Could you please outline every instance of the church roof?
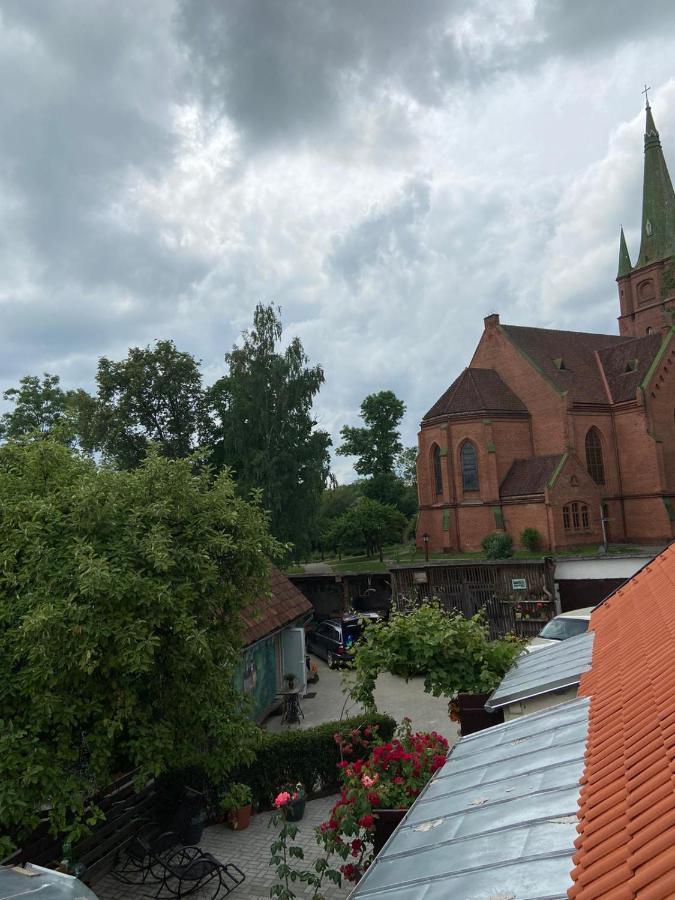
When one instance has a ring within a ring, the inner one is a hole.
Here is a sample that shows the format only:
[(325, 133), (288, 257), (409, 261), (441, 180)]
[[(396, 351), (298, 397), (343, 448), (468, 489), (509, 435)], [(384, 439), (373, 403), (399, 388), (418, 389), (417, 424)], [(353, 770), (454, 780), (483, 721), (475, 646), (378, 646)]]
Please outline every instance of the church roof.
[(500, 497), (507, 497), (538, 494), (543, 494), (549, 481), (563, 457), (563, 454), (558, 454), (514, 460), (500, 487)]
[(644, 143), (645, 160), (644, 165), (642, 225), (641, 232), (641, 244), (636, 269), (672, 255), (675, 248), (675, 195), (662, 149), (658, 132), (654, 123), (651, 108), (647, 104)]
[(595, 352), (632, 342), (633, 338), (611, 335), (557, 330), (523, 326), (501, 325), (500, 329), (535, 366), (562, 393), (568, 392), (575, 401), (589, 403), (608, 403), (609, 401)]
[(522, 402), (504, 382), (496, 371), (491, 369), (466, 368), (425, 415), (423, 421), (443, 416), (466, 415), (474, 413), (487, 414), (500, 412), (527, 413), (527, 409)]
[(612, 402), (617, 403), (633, 399), (662, 343), (662, 335), (655, 333), (626, 341), (614, 346), (597, 351), (611, 396)]

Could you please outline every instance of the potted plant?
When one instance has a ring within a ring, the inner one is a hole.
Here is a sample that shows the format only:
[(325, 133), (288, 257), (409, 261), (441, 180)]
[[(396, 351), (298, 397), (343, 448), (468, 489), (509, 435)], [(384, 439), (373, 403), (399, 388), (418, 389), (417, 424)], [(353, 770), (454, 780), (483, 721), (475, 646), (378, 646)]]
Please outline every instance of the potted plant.
[(220, 809), (225, 814), (228, 825), (234, 830), (243, 830), (249, 827), (252, 810), (252, 796), (250, 788), (244, 784), (235, 782), (230, 785), (220, 801)]
[(280, 788), (274, 801), (275, 808), (281, 810), (286, 820), (291, 822), (295, 822), (299, 821), (303, 818), (306, 804), (306, 791), (301, 782), (294, 785), (285, 785)]

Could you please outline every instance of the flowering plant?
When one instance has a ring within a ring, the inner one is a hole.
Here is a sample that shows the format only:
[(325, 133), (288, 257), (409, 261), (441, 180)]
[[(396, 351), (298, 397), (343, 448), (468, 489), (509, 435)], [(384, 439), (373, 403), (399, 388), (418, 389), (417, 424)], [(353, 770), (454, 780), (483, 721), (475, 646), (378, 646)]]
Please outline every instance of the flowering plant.
[[(343, 785), (340, 797), (332, 810), (329, 820), (321, 825), (319, 829), (326, 851), (337, 853), (345, 862), (339, 869), (346, 880), (358, 881), (373, 859), (373, 835), (378, 809), (408, 809), (434, 773), (444, 765), (448, 746), (446, 739), (435, 732), (412, 732), (410, 719), (405, 718), (391, 742), (376, 744), (367, 760), (344, 761), (340, 763)], [(347, 756), (352, 751), (348, 744), (342, 747)]]
[(299, 782), (294, 785), (288, 784), (281, 787), (273, 802), (274, 808), (279, 809), (295, 801), (306, 799), (306, 791), (304, 785)]

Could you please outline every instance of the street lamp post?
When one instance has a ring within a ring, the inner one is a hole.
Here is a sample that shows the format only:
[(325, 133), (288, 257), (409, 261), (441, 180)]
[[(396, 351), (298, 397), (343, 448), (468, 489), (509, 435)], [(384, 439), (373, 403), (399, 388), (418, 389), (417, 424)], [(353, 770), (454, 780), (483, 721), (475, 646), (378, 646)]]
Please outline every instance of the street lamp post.
[(428, 562), (429, 560), (429, 542), (430, 538), (428, 533), (425, 532), (422, 537), (423, 537), (424, 546), (425, 552), (425, 561)]

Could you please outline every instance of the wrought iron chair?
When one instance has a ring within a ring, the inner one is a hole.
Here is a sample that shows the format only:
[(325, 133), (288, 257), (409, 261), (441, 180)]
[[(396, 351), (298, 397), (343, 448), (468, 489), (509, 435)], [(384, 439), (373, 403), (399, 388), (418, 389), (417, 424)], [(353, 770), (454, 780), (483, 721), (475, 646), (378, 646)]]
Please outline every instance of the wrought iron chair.
[(244, 874), (234, 863), (223, 864), (212, 855), (195, 846), (182, 847), (175, 849), (180, 840), (174, 832), (159, 833), (157, 825), (146, 822), (127, 845), (119, 857), (112, 874), (117, 880), (130, 885), (143, 885), (153, 892), (146, 895), (157, 900), (173, 900), (189, 896), (206, 900), (217, 900), (228, 895), (246, 879)]

